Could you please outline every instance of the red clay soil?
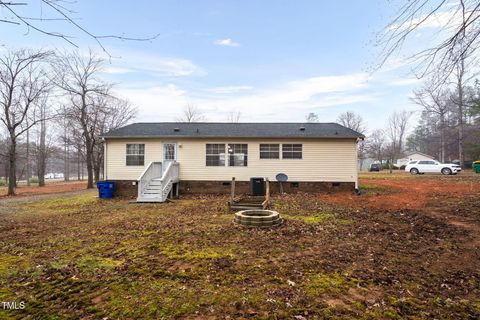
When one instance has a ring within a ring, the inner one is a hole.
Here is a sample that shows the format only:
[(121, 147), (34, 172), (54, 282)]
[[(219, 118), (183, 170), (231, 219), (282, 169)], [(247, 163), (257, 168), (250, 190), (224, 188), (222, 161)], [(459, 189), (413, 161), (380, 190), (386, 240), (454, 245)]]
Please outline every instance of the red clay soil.
[(375, 208), (396, 210), (399, 209), (423, 209), (427, 203), (434, 201), (448, 195), (449, 198), (463, 198), (467, 196), (480, 195), (480, 176), (443, 176), (429, 175), (421, 176), (397, 175), (393, 175), (394, 179), (385, 175), (387, 178), (368, 177), (360, 178), (359, 184), (362, 191), (362, 195), (358, 196), (349, 192), (334, 193), (322, 195), (322, 200), (334, 204), (345, 206), (368, 208)]
[[(86, 189), (86, 181), (73, 181), (69, 182), (54, 182), (48, 183), (43, 187), (38, 187), (37, 185), (27, 186), (19, 186), (16, 190), (16, 197), (28, 196), (32, 195), (51, 194), (69, 192), (73, 191), (77, 191)], [(0, 198), (7, 198), (7, 187), (0, 187)]]

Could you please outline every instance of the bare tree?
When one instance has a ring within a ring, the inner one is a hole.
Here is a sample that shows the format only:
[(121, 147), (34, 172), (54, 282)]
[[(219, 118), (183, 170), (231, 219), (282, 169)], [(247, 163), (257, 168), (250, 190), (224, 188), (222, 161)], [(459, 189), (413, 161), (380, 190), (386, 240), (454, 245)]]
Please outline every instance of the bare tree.
[(445, 163), (446, 149), (446, 135), (447, 127), (446, 118), (449, 111), (448, 101), (448, 97), (450, 93), (449, 90), (437, 86), (435, 81), (428, 81), (421, 89), (414, 92), (414, 96), (412, 99), (417, 105), (422, 106), (427, 113), (437, 115), (439, 119), (440, 139), (440, 160)]
[(458, 126), (458, 152), (460, 163), (463, 167), (464, 159), (464, 135), (466, 111), (466, 96), (465, 89), (469, 80), (472, 80), (468, 76), (466, 61), (466, 56), (461, 56), (458, 61), (453, 72), (455, 83), (455, 94), (453, 97), (452, 101), (457, 108)]
[(47, 59), (52, 55), (48, 52), (20, 50), (19, 51), (11, 52), (0, 58), (0, 104), (2, 115), (0, 119), (7, 129), (10, 143), (8, 156), (9, 160), (9, 178), (8, 195), (15, 195), (16, 167), (16, 150), (18, 138), (28, 130), (42, 120), (40, 117), (32, 118), (33, 112), (38, 106), (37, 102), (50, 90), (50, 83), (47, 78), (43, 65)]
[(48, 109), (49, 98), (46, 94), (44, 98), (39, 101), (38, 115), (40, 120), (37, 125), (38, 126), (36, 147), (35, 148), (36, 161), (36, 165), (38, 181), (38, 186), (41, 187), (45, 186), (45, 179), (47, 160), (49, 155), (52, 148), (47, 145), (47, 119), (53, 118), (49, 113), (49, 107)]
[(227, 121), (232, 123), (236, 123), (240, 122), (241, 114), (241, 112), (237, 111), (235, 112), (230, 112), (227, 117)]
[(366, 126), (364, 121), (362, 117), (359, 115), (351, 111), (347, 111), (347, 112), (340, 114), (337, 119), (337, 122), (346, 127), (356, 131), (360, 133), (364, 134), (366, 130)]
[[(123, 41), (150, 41), (157, 38), (159, 34), (149, 37), (143, 38), (120, 35), (107, 35), (95, 34), (79, 23), (75, 16), (75, 12), (71, 7), (76, 1), (54, 0), (38, 0), (36, 5), (40, 8), (36, 16), (31, 8), (37, 8), (30, 2), (25, 1), (21, 2), (15, 1), (0, 1), (0, 9), (3, 8), (4, 18), (0, 18), (0, 23), (4, 23), (27, 27), (29, 31), (31, 30), (47, 36), (61, 39), (75, 47), (79, 47), (74, 41), (74, 35), (66, 33), (67, 29), (73, 27), (72, 32), (76, 31), (94, 40), (104, 53), (111, 57), (108, 51), (101, 41), (105, 39), (115, 39)], [(58, 30), (52, 31), (44, 25), (52, 21), (56, 21), (60, 26)]]
[(384, 160), (385, 142), (386, 144), (385, 133), (382, 129), (376, 129), (371, 133), (366, 142), (366, 150), (369, 155), (373, 158), (381, 162)]
[(390, 140), (390, 145), (388, 148), (389, 162), (390, 172), (392, 172), (392, 167), (393, 163), (401, 154), (403, 150), (403, 144), (409, 120), (412, 114), (413, 113), (404, 110), (400, 112), (394, 112), (389, 118), (387, 122), (387, 127), (385, 131)]
[(409, 58), (417, 63), (417, 73), (420, 78), (431, 73), (443, 75), (439, 79), (443, 82), (455, 69), (462, 56), (468, 56), (477, 50), (480, 45), (480, 0), (461, 0), (454, 2), (446, 0), (412, 0), (404, 2), (400, 7), (395, 17), (386, 27), (384, 32), (379, 37), (376, 44), (382, 48), (380, 56), (378, 67), (383, 66), (387, 60), (400, 50), (406, 42), (414, 37), (417, 30), (434, 22), (441, 22), (435, 43), (431, 46), (423, 48), (412, 54)]
[(63, 169), (64, 177), (64, 181), (70, 181), (70, 145), (71, 147), (70, 135), (72, 124), (70, 117), (69, 119), (68, 109), (64, 104), (60, 109), (58, 114), (61, 120), (59, 124), (60, 126), (59, 130), (61, 131), (60, 140), (62, 144), (63, 148), (63, 162), (64, 166)]
[(201, 112), (198, 108), (191, 104), (188, 104), (184, 109), (182, 113), (182, 116), (178, 118), (177, 119), (178, 122), (198, 122), (205, 121), (205, 118)]
[(98, 74), (101, 70), (104, 61), (95, 56), (91, 50), (87, 56), (83, 56), (77, 52), (70, 54), (65, 53), (57, 57), (54, 66), (54, 82), (66, 95), (69, 99), (70, 103), (69, 110), (70, 119), (76, 122), (80, 129), (85, 148), (87, 171), (87, 188), (93, 188), (94, 175), (93, 164), (93, 152), (95, 144), (95, 133), (97, 122), (98, 113), (95, 109), (99, 106), (95, 103), (98, 96), (107, 95), (110, 86), (99, 79)]
[(319, 122), (319, 118), (317, 114), (312, 112), (310, 112), (306, 117), (306, 121), (310, 123), (314, 123)]
[(94, 179), (99, 182), (101, 169), (103, 168), (104, 154), (104, 142), (102, 138), (103, 134), (111, 130), (116, 129), (125, 125), (135, 117), (136, 111), (128, 100), (120, 99), (109, 96), (98, 96), (97, 107), (95, 110), (98, 114), (95, 118), (97, 122), (95, 126), (96, 130), (93, 139), (94, 142), (93, 157)]
[[(343, 113), (338, 116), (337, 121), (344, 126), (351, 129), (356, 131), (364, 135), (366, 131), (366, 124), (361, 116), (351, 111), (346, 111), (348, 112)], [(364, 140), (360, 140), (357, 145), (357, 149), (358, 157), (360, 161), (360, 168), (363, 167), (363, 163), (366, 155), (366, 144)]]

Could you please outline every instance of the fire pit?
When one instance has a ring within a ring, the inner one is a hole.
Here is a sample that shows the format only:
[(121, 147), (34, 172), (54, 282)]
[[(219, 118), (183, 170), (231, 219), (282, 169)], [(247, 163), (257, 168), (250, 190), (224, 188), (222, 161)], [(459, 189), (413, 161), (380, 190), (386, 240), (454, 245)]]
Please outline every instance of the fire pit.
[(265, 227), (269, 227), (273, 226), (280, 225), (283, 221), (278, 212), (269, 210), (264, 210), (257, 209), (253, 210), (245, 210), (237, 212), (235, 214), (234, 222), (246, 226)]

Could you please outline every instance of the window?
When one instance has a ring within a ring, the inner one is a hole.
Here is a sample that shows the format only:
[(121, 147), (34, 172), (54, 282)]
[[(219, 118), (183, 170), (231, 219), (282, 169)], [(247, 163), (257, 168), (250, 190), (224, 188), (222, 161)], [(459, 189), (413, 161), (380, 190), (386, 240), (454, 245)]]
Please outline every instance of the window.
[(248, 160), (248, 145), (246, 144), (228, 144), (229, 164), (227, 165), (232, 166), (247, 166)]
[(126, 165), (129, 166), (143, 166), (144, 164), (145, 150), (145, 144), (127, 144), (126, 147)]
[(282, 147), (282, 158), (285, 159), (302, 159), (302, 144), (283, 144)]
[(279, 148), (279, 144), (260, 144), (260, 159), (279, 159), (279, 153), (280, 155)]
[(206, 166), (225, 166), (225, 144), (206, 144)]
[(418, 164), (433, 165), (437, 164), (433, 161), (425, 160), (421, 161), (419, 161)]
[(164, 143), (163, 146), (164, 156), (164, 160), (169, 161), (176, 160), (175, 155), (175, 149), (176, 145), (173, 143)]

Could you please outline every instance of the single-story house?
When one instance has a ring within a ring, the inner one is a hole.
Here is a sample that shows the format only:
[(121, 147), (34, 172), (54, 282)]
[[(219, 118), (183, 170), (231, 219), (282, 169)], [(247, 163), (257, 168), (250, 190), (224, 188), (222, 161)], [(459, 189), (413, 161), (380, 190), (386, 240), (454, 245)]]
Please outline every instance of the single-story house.
[(276, 175), (282, 173), (288, 176), (288, 181), (283, 184), (284, 191), (312, 191), (336, 189), (353, 190), (358, 187), (357, 164), (357, 142), (364, 138), (362, 134), (335, 123), (183, 123), (165, 122), (161, 123), (136, 123), (105, 133), (104, 176), (106, 180), (116, 181), (116, 194), (136, 194), (138, 201), (163, 202), (170, 193), (230, 193), (230, 183), (235, 176), (237, 191), (248, 192), (250, 178), (256, 177), (268, 178), (272, 183), (271, 191), (277, 190)]
[(407, 154), (404, 158), (398, 159), (397, 160), (395, 164), (393, 164), (395, 167), (400, 168), (407, 165), (407, 163), (413, 160), (433, 160), (436, 158), (429, 155), (419, 152), (412, 152)]

